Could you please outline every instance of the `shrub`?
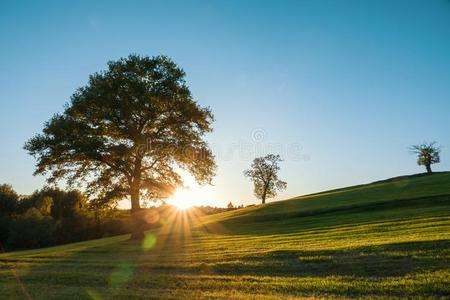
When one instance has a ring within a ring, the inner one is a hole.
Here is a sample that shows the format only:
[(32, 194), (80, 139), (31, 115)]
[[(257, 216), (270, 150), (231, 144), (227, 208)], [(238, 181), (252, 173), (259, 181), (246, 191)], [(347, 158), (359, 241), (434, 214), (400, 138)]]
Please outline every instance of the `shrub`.
[[(0, 244), (1, 248), (3, 247), (6, 245), (6, 240), (7, 242), (9, 228), (10, 220), (8, 217), (4, 216), (0, 216)], [(0, 253), (1, 251), (1, 249), (0, 248)]]
[(55, 239), (56, 223), (52, 217), (47, 216), (43, 216), (39, 210), (35, 208), (31, 208), (25, 212), (27, 213), (20, 215), (15, 219), (10, 222), (7, 243), (7, 248), (17, 249), (36, 248), (50, 246), (55, 244)]
[(18, 200), (18, 195), (13, 189), (11, 185), (5, 184), (1, 184), (0, 187), (0, 215), (5, 215), (9, 216), (13, 214), (16, 208)]

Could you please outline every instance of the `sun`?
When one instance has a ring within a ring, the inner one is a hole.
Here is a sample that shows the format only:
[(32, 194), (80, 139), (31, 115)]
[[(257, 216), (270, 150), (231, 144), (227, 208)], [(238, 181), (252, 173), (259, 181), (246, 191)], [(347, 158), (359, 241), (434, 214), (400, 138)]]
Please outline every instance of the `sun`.
[(176, 207), (177, 209), (184, 210), (188, 209), (197, 204), (195, 202), (195, 199), (192, 198), (192, 194), (189, 188), (179, 188), (169, 200), (168, 202)]
[(212, 205), (215, 198), (215, 193), (211, 186), (200, 186), (191, 175), (187, 174), (183, 174), (182, 179), (184, 183), (184, 186), (177, 189), (173, 195), (168, 199), (168, 203), (172, 205), (181, 210), (185, 210), (190, 208), (194, 206), (207, 205)]

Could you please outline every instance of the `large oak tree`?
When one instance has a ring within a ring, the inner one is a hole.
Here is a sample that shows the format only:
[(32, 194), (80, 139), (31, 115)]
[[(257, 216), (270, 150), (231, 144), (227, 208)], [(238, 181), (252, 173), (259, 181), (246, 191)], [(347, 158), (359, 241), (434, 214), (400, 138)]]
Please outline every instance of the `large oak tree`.
[(209, 108), (201, 107), (193, 98), (185, 80), (185, 72), (170, 59), (164, 56), (149, 57), (131, 56), (107, 63), (108, 69), (90, 76), (88, 84), (75, 92), (63, 113), (54, 115), (45, 125), (42, 133), (31, 138), (25, 145), (25, 149), (37, 158), (36, 174), (48, 174), (48, 181), (52, 183), (64, 178), (70, 184), (82, 185), (91, 198), (97, 201), (113, 201), (119, 199), (128, 198), (131, 202), (132, 219), (134, 223), (132, 238), (138, 239), (143, 237), (142, 221), (139, 213), (142, 196), (151, 199), (165, 197), (183, 182), (177, 172), (179, 168), (189, 171), (200, 184), (210, 183), (216, 167), (212, 153), (204, 138), (205, 133), (212, 131), (213, 115)]

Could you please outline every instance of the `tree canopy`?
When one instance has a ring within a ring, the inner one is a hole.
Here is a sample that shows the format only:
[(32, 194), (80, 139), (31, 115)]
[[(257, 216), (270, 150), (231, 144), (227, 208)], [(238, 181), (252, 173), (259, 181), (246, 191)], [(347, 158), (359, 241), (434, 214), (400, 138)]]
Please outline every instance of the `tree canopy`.
[(11, 185), (5, 184), (0, 184), (0, 216), (3, 215), (9, 215), (13, 213), (17, 206), (19, 197), (18, 195), (14, 190)]
[(417, 164), (425, 166), (428, 173), (432, 173), (431, 164), (435, 164), (440, 162), (440, 147), (436, 145), (436, 142), (426, 143), (425, 141), (424, 143), (416, 145), (411, 146), (410, 150), (412, 153), (417, 155)]
[(244, 175), (252, 180), (254, 185), (254, 194), (257, 198), (262, 200), (262, 204), (264, 204), (267, 198), (271, 198), (276, 196), (278, 191), (284, 190), (287, 186), (287, 183), (283, 181), (278, 179), (278, 171), (280, 170), (279, 163), (282, 161), (279, 155), (269, 154), (264, 157), (259, 157), (254, 159), (250, 169), (244, 171)]
[[(52, 183), (63, 178), (71, 185), (75, 184), (83, 186), (90, 196), (105, 201), (112, 201), (128, 197), (131, 201), (132, 213), (138, 218), (141, 197), (156, 199), (167, 197), (183, 181), (176, 170), (181, 167), (191, 173), (200, 184), (210, 183), (216, 168), (214, 157), (207, 143), (204, 139), (204, 135), (212, 130), (213, 114), (209, 108), (200, 106), (193, 98), (185, 80), (185, 72), (166, 56), (146, 57), (131, 55), (125, 58), (109, 62), (107, 70), (90, 75), (87, 85), (76, 90), (63, 113), (54, 115), (45, 125), (42, 133), (35, 136), (26, 143), (24, 148), (37, 158), (36, 174), (49, 174), (48, 181)], [(132, 237), (141, 239), (142, 233), (137, 222)]]

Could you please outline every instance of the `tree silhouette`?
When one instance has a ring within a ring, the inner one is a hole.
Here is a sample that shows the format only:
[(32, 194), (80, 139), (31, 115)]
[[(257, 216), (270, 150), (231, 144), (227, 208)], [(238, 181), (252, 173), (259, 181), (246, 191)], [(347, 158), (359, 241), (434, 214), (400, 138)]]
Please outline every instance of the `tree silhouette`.
[(426, 167), (427, 173), (432, 173), (431, 164), (435, 164), (440, 162), (440, 147), (436, 146), (436, 142), (428, 143), (424, 142), (424, 143), (416, 145), (411, 146), (410, 149), (411, 153), (415, 154), (418, 156), (417, 163), (418, 165), (422, 165)]
[(276, 196), (277, 192), (283, 190), (287, 187), (287, 183), (278, 179), (279, 162), (283, 162), (282, 161), (279, 155), (270, 154), (263, 157), (259, 157), (254, 159), (252, 164), (251, 169), (244, 171), (244, 175), (252, 180), (254, 184), (254, 194), (257, 198), (262, 200), (262, 204), (265, 204), (267, 198), (270, 198)]
[(227, 206), (228, 211), (229, 210), (233, 210), (235, 208), (231, 201), (230, 201)]
[(180, 175), (175, 171), (178, 167), (191, 173), (200, 184), (210, 183), (216, 167), (212, 153), (203, 137), (205, 133), (212, 131), (213, 115), (209, 108), (201, 107), (193, 98), (185, 82), (185, 72), (166, 56), (146, 57), (132, 55), (109, 63), (107, 70), (90, 76), (88, 84), (75, 92), (63, 113), (54, 115), (44, 126), (43, 133), (35, 136), (26, 143), (24, 148), (37, 158), (36, 174), (50, 174), (48, 181), (52, 183), (63, 178), (70, 184), (82, 185), (91, 198), (115, 201), (127, 197), (131, 202), (133, 226), (132, 238), (139, 239), (143, 237), (142, 220), (139, 213), (141, 198), (153, 199), (167, 197), (182, 181)]
[(19, 198), (18, 194), (14, 190), (11, 185), (5, 184), (0, 184), (0, 216), (4, 215), (9, 216), (13, 214), (18, 204)]

